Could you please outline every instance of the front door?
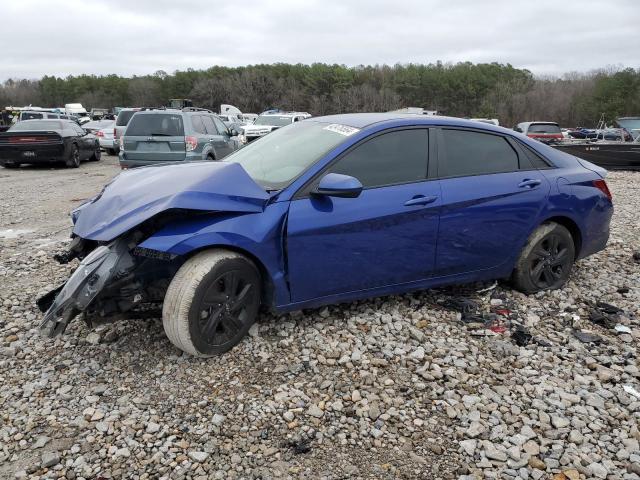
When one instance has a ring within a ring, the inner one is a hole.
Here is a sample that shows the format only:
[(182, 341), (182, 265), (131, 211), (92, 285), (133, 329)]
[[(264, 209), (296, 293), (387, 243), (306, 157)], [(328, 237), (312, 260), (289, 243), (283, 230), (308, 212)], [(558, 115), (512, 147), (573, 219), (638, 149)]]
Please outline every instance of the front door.
[(437, 180), (427, 181), (428, 143), (428, 129), (407, 129), (393, 131), (370, 138), (349, 151), (317, 178), (329, 173), (338, 173), (353, 176), (363, 184), (364, 189), (358, 198), (340, 198), (325, 196), (303, 195), (291, 202), (287, 225), (287, 250), (292, 303), (344, 293), (364, 290), (416, 281), (429, 277), (433, 272), (438, 225), (440, 200), (440, 186)]

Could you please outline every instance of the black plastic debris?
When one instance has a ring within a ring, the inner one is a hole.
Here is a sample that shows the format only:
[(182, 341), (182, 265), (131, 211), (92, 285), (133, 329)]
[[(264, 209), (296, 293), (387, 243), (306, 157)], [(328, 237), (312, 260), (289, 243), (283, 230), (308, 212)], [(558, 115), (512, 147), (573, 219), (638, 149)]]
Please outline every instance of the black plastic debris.
[(631, 288), (624, 286), (626, 287), (621, 287), (617, 289), (617, 293), (621, 294), (625, 294), (629, 293), (630, 289)]
[(599, 311), (592, 311), (589, 316), (590, 321), (595, 324), (609, 329), (614, 327), (617, 322), (614, 320), (610, 314), (603, 313)]
[(636, 263), (640, 263), (640, 251), (637, 251), (633, 253), (633, 259)]
[(443, 306), (448, 309), (457, 311), (463, 314), (470, 313), (478, 310), (479, 306), (477, 301), (467, 297), (456, 297), (452, 298), (448, 298), (444, 301)]
[(550, 347), (554, 346), (550, 342), (543, 338), (536, 337), (533, 339), (539, 346), (546, 347)]
[(528, 345), (531, 341), (533, 337), (525, 327), (519, 324), (516, 324), (511, 333), (511, 337), (518, 346), (522, 347)]
[(591, 343), (598, 344), (603, 341), (602, 337), (591, 333), (578, 330), (573, 330), (573, 334), (575, 338), (576, 338), (583, 343)]
[(292, 440), (289, 442), (289, 446), (293, 451), (295, 455), (307, 453), (311, 450), (311, 445), (309, 439), (299, 440), (300, 441)]
[(601, 312), (609, 314), (619, 314), (624, 312), (623, 310), (613, 305), (603, 302), (598, 302), (597, 301), (596, 306)]

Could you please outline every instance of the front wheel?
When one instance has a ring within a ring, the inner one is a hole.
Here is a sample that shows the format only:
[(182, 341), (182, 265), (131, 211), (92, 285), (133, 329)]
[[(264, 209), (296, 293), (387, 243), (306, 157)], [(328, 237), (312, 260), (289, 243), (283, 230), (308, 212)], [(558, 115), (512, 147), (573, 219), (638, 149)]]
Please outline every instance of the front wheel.
[(222, 250), (209, 250), (197, 254), (185, 262), (175, 275), (166, 293), (163, 308), (163, 324), (166, 335), (176, 347), (194, 356), (205, 357), (224, 353), (240, 342), (256, 319), (260, 305), (261, 291), (260, 275), (254, 264), (244, 256), (233, 252)]
[(531, 235), (520, 255), (513, 274), (513, 283), (517, 289), (527, 294), (545, 290), (557, 289), (562, 287), (568, 279), (575, 259), (575, 245), (571, 233), (562, 225), (552, 222), (540, 225)]
[(20, 163), (12, 162), (5, 162), (3, 165), (4, 167), (9, 169), (18, 168), (20, 165)]

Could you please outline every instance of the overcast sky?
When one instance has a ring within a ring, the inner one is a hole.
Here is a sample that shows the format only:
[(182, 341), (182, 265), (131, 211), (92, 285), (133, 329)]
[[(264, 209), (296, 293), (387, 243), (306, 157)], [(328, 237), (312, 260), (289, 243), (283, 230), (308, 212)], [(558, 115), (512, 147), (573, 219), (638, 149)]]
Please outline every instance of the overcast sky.
[(37, 78), (43, 75), (108, 74), (132, 75), (191, 68), (199, 69), (217, 65), (234, 66), (276, 62), (301, 63), (324, 62), (350, 65), (473, 61), (510, 63), (538, 74), (560, 74), (570, 71), (586, 71), (607, 66), (640, 68), (640, 0), (270, 0), (0, 0), (0, 17), (2, 21), (2, 42), (0, 57), (0, 80), (11, 78)]

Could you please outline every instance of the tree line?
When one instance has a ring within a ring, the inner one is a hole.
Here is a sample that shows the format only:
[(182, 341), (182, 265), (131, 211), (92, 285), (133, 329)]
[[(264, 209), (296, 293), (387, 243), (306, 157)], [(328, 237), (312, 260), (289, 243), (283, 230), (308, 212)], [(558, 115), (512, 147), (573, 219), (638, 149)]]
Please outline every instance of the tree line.
[(258, 113), (272, 107), (303, 111), (316, 115), (348, 112), (385, 111), (411, 106), (423, 107), (456, 117), (479, 117), (498, 118), (503, 125), (510, 126), (522, 121), (533, 120), (557, 121), (563, 126), (594, 127), (603, 113), (609, 122), (619, 116), (640, 115), (640, 69), (603, 69), (587, 73), (571, 73), (558, 77), (536, 77), (530, 71), (499, 63), (475, 64), (468, 62), (449, 64), (439, 62), (432, 64), (380, 65), (351, 67), (318, 63), (309, 65), (284, 63), (235, 67), (215, 66), (205, 70), (190, 69), (169, 74), (163, 71), (143, 76), (124, 77), (116, 75), (81, 75), (62, 78), (47, 75), (37, 80), (11, 78), (0, 85), (0, 105), (56, 107), (69, 103), (81, 102), (85, 107), (111, 108), (117, 106), (164, 106), (170, 98), (191, 98), (195, 105), (216, 110), (223, 102), (235, 105), (244, 112)]

